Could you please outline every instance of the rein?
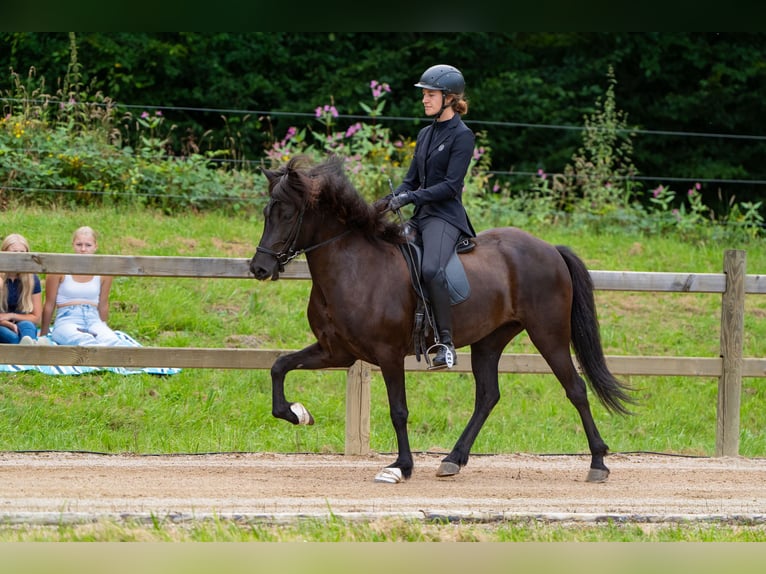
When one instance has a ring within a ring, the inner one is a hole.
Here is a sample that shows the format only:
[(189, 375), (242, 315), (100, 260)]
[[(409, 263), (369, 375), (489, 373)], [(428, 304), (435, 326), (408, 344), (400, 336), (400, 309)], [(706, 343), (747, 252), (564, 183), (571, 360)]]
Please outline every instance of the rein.
[(305, 207), (301, 210), (298, 218), (285, 243), (288, 243), (288, 248), (279, 252), (258, 245), (255, 251), (267, 254), (275, 258), (279, 265), (280, 271), (284, 271), (284, 266), (292, 260), (302, 254), (307, 253), (324, 246), (336, 240), (341, 238), (351, 232), (351, 229), (347, 229), (341, 233), (319, 243), (302, 249), (294, 249), (302, 224)]

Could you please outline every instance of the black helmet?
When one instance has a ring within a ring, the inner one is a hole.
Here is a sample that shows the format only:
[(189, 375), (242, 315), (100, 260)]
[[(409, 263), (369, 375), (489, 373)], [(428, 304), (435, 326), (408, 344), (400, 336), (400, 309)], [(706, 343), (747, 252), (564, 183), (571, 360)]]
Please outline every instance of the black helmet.
[(465, 87), (465, 82), (462, 73), (455, 67), (448, 65), (434, 65), (426, 70), (422, 75), (419, 82), (413, 85), (416, 87), (425, 89), (442, 91), (445, 95), (452, 94), (463, 94)]

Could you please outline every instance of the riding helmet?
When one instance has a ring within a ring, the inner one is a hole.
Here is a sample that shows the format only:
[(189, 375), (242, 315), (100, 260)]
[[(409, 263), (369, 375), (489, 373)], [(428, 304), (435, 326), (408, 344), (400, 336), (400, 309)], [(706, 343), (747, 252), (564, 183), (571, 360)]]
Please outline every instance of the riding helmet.
[(462, 73), (455, 67), (448, 65), (434, 65), (426, 70), (422, 75), (419, 82), (413, 85), (416, 87), (425, 89), (442, 91), (445, 95), (452, 94), (463, 94), (465, 87), (465, 82)]

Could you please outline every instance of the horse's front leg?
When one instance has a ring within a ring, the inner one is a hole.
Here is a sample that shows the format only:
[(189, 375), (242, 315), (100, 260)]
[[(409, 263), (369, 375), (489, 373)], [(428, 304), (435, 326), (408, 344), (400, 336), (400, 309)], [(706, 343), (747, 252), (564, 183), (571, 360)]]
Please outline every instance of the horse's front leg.
[(380, 471), (375, 478), (375, 482), (398, 483), (411, 477), (414, 464), (408, 436), (407, 426), (408, 422), (408, 410), (406, 396), (405, 383), (404, 360), (403, 357), (386, 366), (380, 365), (386, 387), (389, 404), (389, 410), (397, 441), (398, 449), (398, 456), (395, 462)]
[(301, 350), (283, 355), (276, 359), (271, 369), (272, 387), (272, 415), (297, 425), (311, 425), (315, 423), (313, 417), (307, 409), (299, 402), (292, 403), (286, 400), (284, 390), (284, 381), (287, 373), (292, 370), (299, 369), (311, 370), (335, 367), (348, 367), (353, 364), (354, 358), (347, 354), (330, 354), (317, 342)]

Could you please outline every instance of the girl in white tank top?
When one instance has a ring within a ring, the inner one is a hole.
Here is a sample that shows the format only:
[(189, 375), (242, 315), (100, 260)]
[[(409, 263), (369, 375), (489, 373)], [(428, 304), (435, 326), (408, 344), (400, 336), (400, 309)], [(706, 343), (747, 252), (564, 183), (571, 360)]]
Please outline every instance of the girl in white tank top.
[[(76, 281), (71, 275), (49, 274), (46, 278), (46, 297), (42, 316), (40, 333), (43, 337), (50, 331), (54, 313), (56, 317), (52, 335), (53, 341), (61, 345), (119, 345), (120, 341), (116, 334), (107, 324), (109, 302), (108, 298), (112, 280), (110, 276), (105, 277), (93, 276), (87, 281), (83, 282)], [(72, 243), (75, 253), (84, 254), (94, 254), (98, 247), (95, 233), (90, 227), (82, 227), (74, 232)]]
[(81, 282), (75, 281), (71, 275), (65, 275), (63, 279), (59, 285), (56, 297), (56, 305), (59, 306), (70, 304), (74, 302), (98, 306), (100, 293), (101, 283), (100, 276), (94, 276), (87, 282)]

